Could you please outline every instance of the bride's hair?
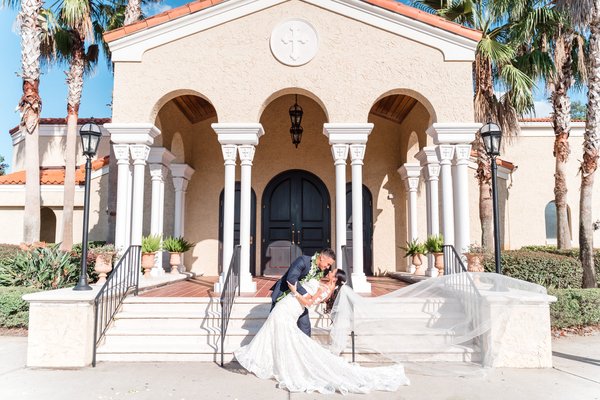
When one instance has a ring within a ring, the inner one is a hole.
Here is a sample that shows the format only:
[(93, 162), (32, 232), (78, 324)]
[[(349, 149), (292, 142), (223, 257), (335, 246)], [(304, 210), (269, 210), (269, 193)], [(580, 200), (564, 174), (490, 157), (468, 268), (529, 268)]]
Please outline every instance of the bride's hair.
[(334, 290), (331, 296), (327, 300), (325, 304), (325, 313), (330, 313), (332, 309), (340, 289), (346, 282), (347, 278), (346, 272), (342, 269), (338, 269), (335, 276), (336, 282)]

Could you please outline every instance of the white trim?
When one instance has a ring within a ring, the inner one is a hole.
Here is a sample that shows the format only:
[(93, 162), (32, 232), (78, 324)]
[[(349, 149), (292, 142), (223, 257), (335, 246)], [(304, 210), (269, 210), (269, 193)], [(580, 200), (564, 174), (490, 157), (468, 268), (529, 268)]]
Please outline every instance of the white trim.
[[(228, 0), (200, 11), (189, 14), (125, 36), (109, 43), (113, 62), (141, 62), (144, 53), (148, 50), (251, 14), (283, 3), (289, 0)], [(404, 37), (437, 49), (443, 53), (445, 61), (473, 61), (477, 42), (476, 41), (388, 10), (359, 0), (302, 0), (305, 2)]]
[[(40, 124), (38, 133), (40, 137), (65, 137), (67, 134), (67, 124), (66, 122), (63, 124)], [(20, 130), (11, 135), (13, 147), (24, 140), (24, 136), (21, 130)], [(99, 125), (102, 133), (102, 137), (109, 137), (110, 135), (108, 131), (102, 126), (104, 125)], [(82, 125), (83, 124), (77, 124), (77, 133)]]
[(328, 137), (330, 145), (339, 144), (363, 144), (367, 142), (368, 138), (374, 127), (374, 123), (323, 123), (323, 134)]
[[(521, 133), (517, 137), (550, 137), (554, 138), (554, 131), (552, 121), (540, 121), (536, 122), (520, 122)], [(570, 137), (583, 137), (585, 131), (586, 123), (581, 121), (573, 122), (572, 121), (571, 126)]]
[[(0, 192), (24, 192), (26, 185), (22, 184), (0, 184)], [(60, 192), (60, 193), (64, 192), (64, 185), (56, 185), (40, 184), (40, 192)], [(84, 192), (84, 185), (75, 185), (75, 192)]]

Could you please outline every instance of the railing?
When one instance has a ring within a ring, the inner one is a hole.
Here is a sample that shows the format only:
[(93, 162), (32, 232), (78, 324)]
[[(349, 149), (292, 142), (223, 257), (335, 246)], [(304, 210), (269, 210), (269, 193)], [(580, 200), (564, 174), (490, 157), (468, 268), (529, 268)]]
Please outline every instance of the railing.
[(112, 272), (94, 299), (95, 310), (93, 352), (92, 366), (96, 367), (96, 350), (105, 333), (123, 301), (132, 289), (135, 296), (138, 292), (140, 271), (141, 246), (130, 246), (119, 260)]
[(220, 300), (221, 310), (221, 367), (224, 367), (224, 350), (227, 328), (236, 293), (239, 295), (241, 290), (240, 285), (240, 245), (236, 245), (232, 259), (222, 288)]
[[(474, 328), (478, 327), (481, 321), (480, 306), (482, 301), (482, 297), (473, 280), (472, 276), (468, 273), (461, 257), (452, 245), (443, 245), (444, 259), (444, 271), (445, 275), (449, 275), (447, 285), (456, 295), (463, 306), (467, 317), (470, 318), (471, 323)], [(479, 337), (474, 340), (479, 343)]]

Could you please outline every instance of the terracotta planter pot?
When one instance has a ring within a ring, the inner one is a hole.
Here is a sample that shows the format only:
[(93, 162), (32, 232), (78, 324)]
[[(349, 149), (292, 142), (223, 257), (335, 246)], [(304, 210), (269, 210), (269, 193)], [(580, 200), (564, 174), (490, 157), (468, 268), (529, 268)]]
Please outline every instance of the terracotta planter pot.
[(155, 253), (143, 253), (142, 256), (142, 267), (144, 271), (144, 277), (150, 277), (151, 275), (151, 271), (154, 266), (155, 262)]
[(481, 254), (475, 253), (466, 253), (467, 261), (468, 262), (468, 266), (467, 270), (470, 272), (484, 272), (484, 268), (481, 262)]
[(178, 267), (181, 263), (181, 253), (170, 253), (170, 261), (171, 269), (170, 273), (173, 274), (179, 274)]
[(440, 276), (444, 275), (444, 263), (443, 252), (438, 252), (440, 253), (435, 252), (434, 254), (433, 252), (434, 260), (434, 265), (435, 267), (438, 271), (438, 276)]
[(412, 256), (412, 264), (415, 268), (414, 274), (417, 275), (425, 275), (425, 271), (426, 269), (423, 265), (423, 255), (421, 254), (416, 254)]
[(96, 257), (94, 269), (99, 276), (99, 280), (95, 283), (100, 284), (105, 284), (107, 275), (112, 269), (112, 262), (113, 254), (100, 254)]

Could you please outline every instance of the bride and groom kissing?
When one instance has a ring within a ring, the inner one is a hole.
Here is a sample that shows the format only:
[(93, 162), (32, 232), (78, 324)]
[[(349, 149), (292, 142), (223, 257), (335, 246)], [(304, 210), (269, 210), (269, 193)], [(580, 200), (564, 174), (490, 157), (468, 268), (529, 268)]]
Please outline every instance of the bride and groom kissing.
[[(321, 303), (326, 303), (326, 311), (331, 311), (343, 285), (346, 281), (346, 274), (343, 270), (333, 268), (336, 256), (332, 249), (326, 248), (316, 253), (312, 257), (303, 255), (296, 259), (282, 277), (272, 288), (272, 307), (268, 318), (250, 343), (234, 351), (235, 358), (246, 369), (262, 379), (274, 379), (278, 381), (278, 386), (291, 392), (350, 393), (368, 393), (375, 390), (395, 391), (402, 385), (409, 385), (409, 380), (405, 377), (403, 365), (397, 364), (388, 366), (368, 368), (350, 363), (340, 356), (333, 353), (311, 338), (311, 328), (309, 316), (309, 308)], [(321, 282), (322, 277), (326, 277), (326, 282)]]

